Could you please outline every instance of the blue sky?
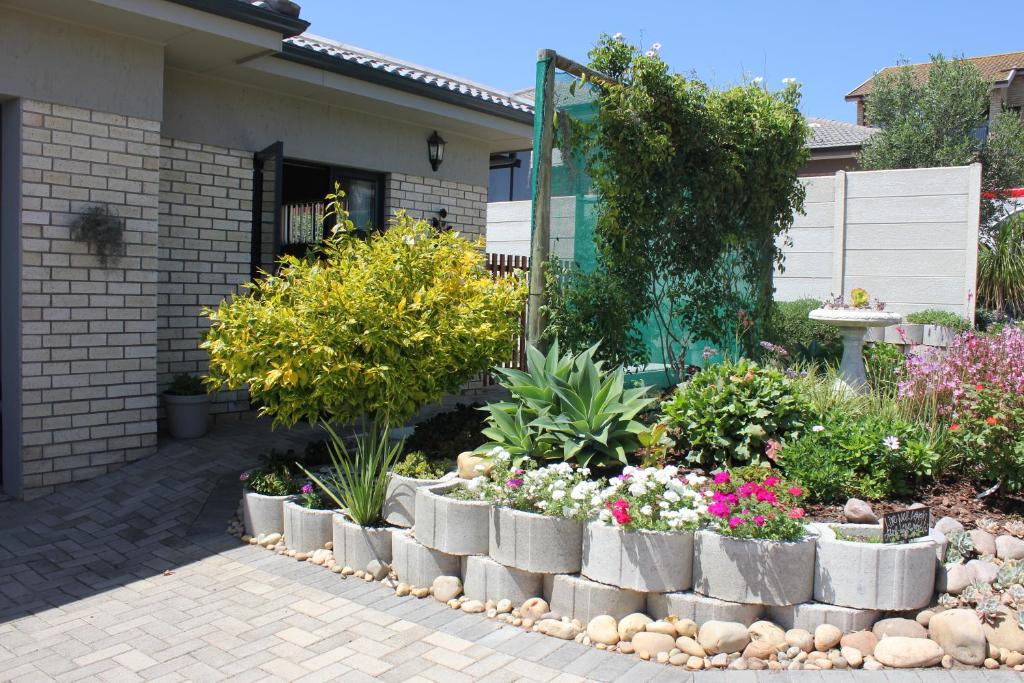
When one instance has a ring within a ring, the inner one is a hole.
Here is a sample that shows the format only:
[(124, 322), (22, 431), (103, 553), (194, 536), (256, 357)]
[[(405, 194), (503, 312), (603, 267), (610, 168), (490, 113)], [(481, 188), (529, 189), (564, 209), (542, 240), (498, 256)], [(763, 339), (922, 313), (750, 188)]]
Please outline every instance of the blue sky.
[(725, 86), (753, 76), (763, 76), (770, 87), (778, 88), (783, 77), (796, 77), (803, 85), (805, 115), (854, 121), (855, 106), (842, 97), (877, 70), (904, 57), (914, 62), (927, 61), (930, 53), (973, 56), (1024, 50), (1018, 2), (993, 1), (982, 6), (944, 0), (843, 1), (738, 1), (734, 0), (617, 2), (602, 0), (563, 0), (559, 2), (468, 0), (353, 2), (346, 0), (298, 0), (314, 33), (425, 65), (508, 91), (532, 86), (537, 49), (550, 47), (582, 63), (598, 34), (620, 32), (637, 44), (661, 43), (663, 56), (676, 72), (691, 73), (714, 85)]

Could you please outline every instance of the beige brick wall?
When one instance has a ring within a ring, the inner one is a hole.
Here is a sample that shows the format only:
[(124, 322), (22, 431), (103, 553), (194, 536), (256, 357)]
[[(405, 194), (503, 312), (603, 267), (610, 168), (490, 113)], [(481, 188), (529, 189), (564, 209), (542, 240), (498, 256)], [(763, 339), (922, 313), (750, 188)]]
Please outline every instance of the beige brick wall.
[[(156, 362), (156, 290), (159, 147), (159, 122), (25, 100), (22, 118), (22, 417), (22, 449), (25, 497), (35, 497), (52, 491), (59, 485), (100, 475), (124, 463), (155, 452), (157, 427)], [(124, 220), (125, 254), (102, 267), (88, 245), (71, 239), (70, 224), (81, 211), (95, 205), (105, 205)]]
[(486, 231), (487, 187), (398, 173), (388, 175), (385, 194), (386, 213), (390, 218), (397, 209), (404, 209), (413, 217), (428, 219), (435, 218), (439, 209), (446, 208), (448, 213), (446, 221), (462, 234), (483, 237)]
[[(158, 328), (158, 382), (162, 390), (177, 373), (206, 373), (207, 353), (198, 347), (207, 325), (200, 313), (203, 307), (215, 307), (225, 298), (238, 291), (240, 285), (250, 278), (253, 153), (163, 138), (160, 177)], [(211, 411), (215, 415), (249, 410), (246, 392), (222, 391), (214, 395)]]

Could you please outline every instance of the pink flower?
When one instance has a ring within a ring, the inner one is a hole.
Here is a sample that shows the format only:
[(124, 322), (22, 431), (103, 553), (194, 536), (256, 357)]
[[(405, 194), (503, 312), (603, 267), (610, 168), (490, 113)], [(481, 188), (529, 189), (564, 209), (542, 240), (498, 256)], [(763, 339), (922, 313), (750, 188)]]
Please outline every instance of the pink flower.
[(765, 479), (764, 484), (765, 487), (773, 487), (777, 485), (781, 480), (777, 477), (772, 476)]
[(788, 516), (793, 519), (799, 519), (804, 517), (805, 513), (804, 509), (799, 507), (795, 507), (789, 511)]
[(307, 483), (302, 486), (301, 492), (307, 495), (313, 493), (313, 486), (311, 483)]
[(515, 479), (510, 479), (506, 481), (506, 486), (512, 489), (517, 489), (521, 487), (523, 483), (523, 479), (513, 478)]
[(753, 518), (754, 523), (759, 527), (763, 526), (765, 523), (765, 517), (761, 515), (758, 515)]
[(240, 474), (239, 479), (242, 483), (246, 481), (250, 478), (250, 474), (248, 472), (244, 472)]
[(755, 483), (751, 482), (747, 482), (738, 487), (737, 492), (740, 497), (750, 497), (754, 495), (760, 489)]
[(727, 484), (730, 480), (730, 473), (727, 471), (720, 471), (714, 475), (714, 483), (719, 484)]
[(620, 498), (615, 501), (606, 505), (606, 507), (610, 509), (612, 516), (619, 525), (628, 525), (632, 520), (631, 516), (628, 514), (629, 502), (622, 498)]
[(773, 462), (777, 462), (779, 454), (782, 450), (782, 444), (774, 439), (768, 439), (766, 450), (766, 456)]
[(758, 501), (774, 503), (777, 502), (777, 497), (775, 493), (770, 491), (764, 490), (763, 489), (758, 491), (756, 496)]
[(788, 489), (789, 494), (795, 497), (799, 497), (803, 495), (803, 489), (797, 486), (793, 486)]
[(731, 512), (730, 506), (723, 502), (715, 502), (708, 506), (708, 513), (719, 518), (726, 518)]
[(729, 529), (734, 529), (739, 526), (743, 524), (743, 519), (734, 516), (729, 519), (728, 523)]

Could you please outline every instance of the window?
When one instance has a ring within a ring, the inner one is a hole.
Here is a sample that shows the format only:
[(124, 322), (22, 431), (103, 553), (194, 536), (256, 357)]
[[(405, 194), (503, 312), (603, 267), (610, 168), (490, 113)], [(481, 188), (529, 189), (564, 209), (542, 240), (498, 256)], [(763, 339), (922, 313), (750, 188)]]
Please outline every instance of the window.
[(532, 165), (532, 154), (531, 150), (519, 151), (492, 154), (490, 158), (490, 168), (488, 198), (488, 202), (531, 200), (531, 187), (530, 176)]

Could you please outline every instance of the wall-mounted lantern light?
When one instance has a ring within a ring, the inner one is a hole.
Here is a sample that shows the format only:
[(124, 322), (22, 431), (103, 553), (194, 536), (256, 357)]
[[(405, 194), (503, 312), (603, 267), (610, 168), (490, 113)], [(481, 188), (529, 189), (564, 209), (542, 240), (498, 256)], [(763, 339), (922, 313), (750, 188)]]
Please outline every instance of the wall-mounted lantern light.
[(428, 140), (428, 157), (433, 170), (437, 171), (443, 161), (444, 153), (446, 142), (435, 130)]

